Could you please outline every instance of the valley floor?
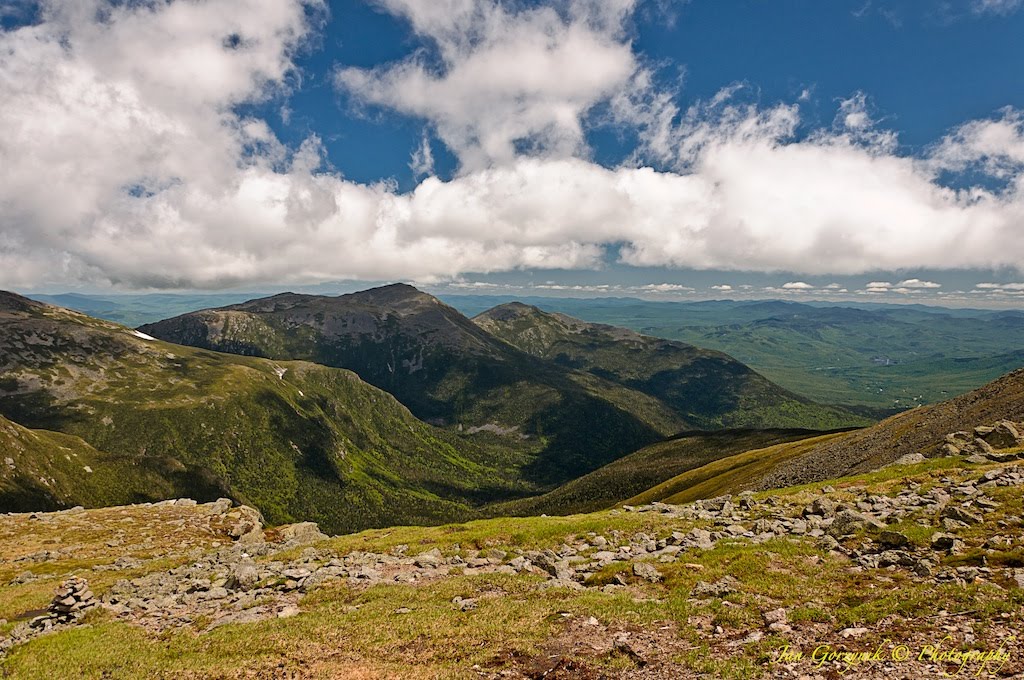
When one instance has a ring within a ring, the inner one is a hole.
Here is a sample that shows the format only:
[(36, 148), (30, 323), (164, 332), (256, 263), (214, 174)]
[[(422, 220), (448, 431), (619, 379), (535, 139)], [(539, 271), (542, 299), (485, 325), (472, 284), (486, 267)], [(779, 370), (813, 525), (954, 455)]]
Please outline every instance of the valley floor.
[[(436, 527), (397, 527), (326, 539), (308, 523), (261, 531), (247, 509), (182, 501), (139, 506), (0, 516), (0, 677), (25, 678), (855, 678), (1022, 677), (1024, 647), (1016, 638), (1024, 616), (1024, 539), (1022, 529), (1024, 466), (971, 463), (953, 457), (782, 491), (710, 499), (686, 505), (651, 505), (566, 517), (505, 518)], [(45, 613), (57, 587), (72, 575), (88, 580), (81, 619), (61, 624)]]

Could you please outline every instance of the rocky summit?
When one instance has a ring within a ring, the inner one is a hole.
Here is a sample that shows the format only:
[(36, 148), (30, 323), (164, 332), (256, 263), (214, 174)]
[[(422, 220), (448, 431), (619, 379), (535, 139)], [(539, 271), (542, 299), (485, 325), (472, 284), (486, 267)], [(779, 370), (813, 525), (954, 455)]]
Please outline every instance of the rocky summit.
[[(1024, 617), (1023, 466), (941, 457), (851, 478), (775, 492), (717, 496), (683, 504), (652, 503), (575, 516), (485, 520), (432, 528), (393, 528), (330, 538), (309, 522), (266, 528), (258, 511), (223, 500), (199, 505), (190, 499), (112, 508), (0, 516), (0, 599), (1, 669), (9, 675), (31, 677), (47, 663), (53, 677), (131, 677), (181, 675), (196, 677), (561, 677), (697, 678), (742, 668), (746, 677), (827, 678), (850, 671), (850, 659), (813, 665), (778, 652), (827, 643), (857, 649), (900, 644), (917, 649), (944, 640), (947, 646), (1007, 650), (997, 678), (1024, 673), (1021, 645), (1013, 638)], [(892, 661), (858, 665), (852, 678), (936, 678), (953, 667), (937, 658), (908, 665)]]

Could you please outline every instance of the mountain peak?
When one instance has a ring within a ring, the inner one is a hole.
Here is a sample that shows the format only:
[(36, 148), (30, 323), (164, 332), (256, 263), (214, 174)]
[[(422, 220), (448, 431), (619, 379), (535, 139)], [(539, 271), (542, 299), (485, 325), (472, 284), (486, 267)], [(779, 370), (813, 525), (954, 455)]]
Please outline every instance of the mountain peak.
[(513, 301), (496, 306), (485, 311), (474, 317), (474, 321), (486, 320), (501, 321), (507, 321), (520, 318), (547, 314), (537, 307), (516, 301)]
[(344, 295), (340, 297), (366, 301), (375, 304), (383, 305), (414, 302), (439, 302), (435, 297), (424, 292), (411, 285), (404, 283), (394, 283)]

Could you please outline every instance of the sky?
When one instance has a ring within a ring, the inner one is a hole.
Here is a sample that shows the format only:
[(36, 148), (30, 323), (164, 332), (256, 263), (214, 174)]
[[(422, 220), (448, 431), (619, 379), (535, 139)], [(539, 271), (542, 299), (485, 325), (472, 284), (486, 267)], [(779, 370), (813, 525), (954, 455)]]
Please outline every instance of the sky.
[(548, 0), (214, 0), (0, 0), (0, 287), (34, 292), (85, 291), (344, 289), (400, 279), (437, 291), (537, 295), (629, 295), (658, 299), (748, 298), (845, 299), (984, 306), (1021, 306), (1024, 291), (1024, 0)]

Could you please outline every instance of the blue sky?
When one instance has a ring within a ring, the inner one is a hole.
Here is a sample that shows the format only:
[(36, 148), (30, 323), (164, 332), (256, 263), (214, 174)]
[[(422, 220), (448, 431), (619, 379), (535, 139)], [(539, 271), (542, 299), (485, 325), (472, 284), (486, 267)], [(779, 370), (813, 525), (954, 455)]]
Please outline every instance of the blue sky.
[(7, 97), (0, 97), (0, 251), (0, 285), (26, 290), (261, 289), (408, 280), (439, 290), (583, 295), (633, 294), (666, 299), (709, 296), (908, 300), (962, 304), (1017, 305), (1024, 294), (1024, 39), (1024, 2), (1016, 0), (897, 1), (563, 0), (497, 3), (493, 0), (348, 0), (325, 5), (304, 0), (167, 3), (51, 0), (7, 3), (0, 11), (0, 45), (12, 56), (0, 64)]
[[(1024, 11), (977, 11), (982, 6), (970, 0), (947, 2), (839, 0), (832, 1), (694, 0), (647, 3), (632, 20), (629, 32), (637, 51), (658, 68), (658, 77), (668, 86), (677, 86), (680, 103), (709, 99), (729, 84), (744, 83), (750, 88), (743, 95), (764, 103), (797, 101), (806, 90), (809, 94), (807, 126), (831, 125), (839, 102), (861, 91), (869, 96), (874, 113), (889, 127), (898, 130), (905, 153), (916, 153), (964, 121), (992, 116), (1005, 106), (1024, 108)], [(295, 145), (314, 132), (323, 138), (331, 162), (348, 177), (365, 183), (392, 177), (406, 190), (416, 184), (408, 163), (426, 128), (423, 121), (382, 109), (362, 110), (334, 88), (330, 75), (337, 65), (369, 67), (398, 60), (431, 45), (411, 34), (407, 22), (364, 0), (329, 2), (329, 19), (314, 46), (296, 59), (303, 73), (301, 85), (283, 100), (291, 111), (288, 125), (280, 119), (278, 99), (262, 111), (277, 133)], [(632, 150), (630, 130), (600, 125), (588, 133), (596, 158), (607, 164), (620, 163)], [(455, 159), (439, 145), (435, 150), (438, 172), (447, 177), (457, 170)]]

